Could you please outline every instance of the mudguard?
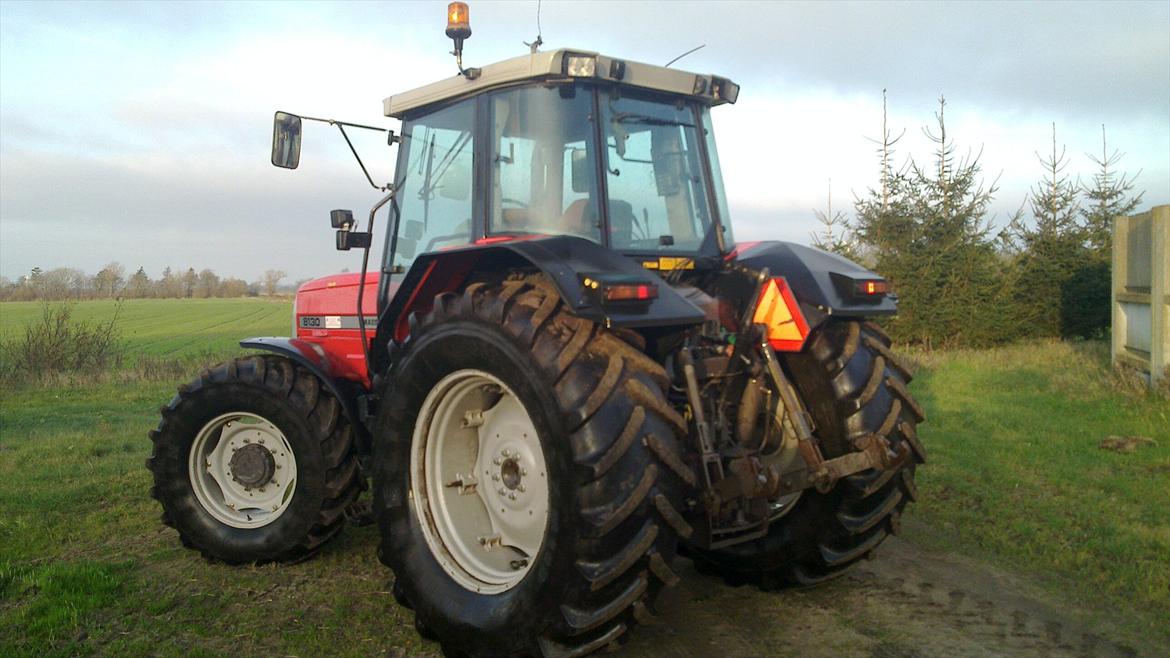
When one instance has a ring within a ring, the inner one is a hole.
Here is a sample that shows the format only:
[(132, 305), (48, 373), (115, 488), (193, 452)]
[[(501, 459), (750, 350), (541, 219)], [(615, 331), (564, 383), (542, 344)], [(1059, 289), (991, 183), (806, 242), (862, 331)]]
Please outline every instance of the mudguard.
[[(693, 325), (703, 322), (704, 313), (653, 272), (645, 269), (629, 258), (582, 238), (572, 236), (526, 237), (422, 254), (415, 260), (379, 322), (378, 339), (391, 336), (401, 342), (409, 332), (408, 320), (410, 313), (428, 310), (436, 294), (457, 289), (472, 271), (502, 271), (517, 267), (533, 267), (546, 274), (556, 287), (564, 303), (577, 315), (611, 327), (637, 328)], [(657, 298), (640, 305), (602, 305), (587, 291), (583, 281), (586, 276), (597, 275), (622, 276), (657, 285)]]
[(288, 358), (312, 372), (341, 404), (343, 412), (357, 433), (360, 445), (367, 447), (369, 435), (359, 410), (358, 397), (367, 393), (359, 383), (341, 376), (338, 369), (321, 346), (301, 339), (281, 337), (256, 337), (240, 341), (240, 347), (261, 350), (274, 353)]
[(841, 256), (814, 248), (787, 242), (769, 241), (740, 244), (729, 258), (746, 267), (756, 270), (767, 268), (771, 276), (784, 276), (797, 299), (822, 314), (849, 317), (868, 317), (893, 315), (897, 313), (897, 298), (891, 295), (883, 295), (867, 298), (852, 295), (853, 282), (867, 280), (884, 280), (881, 276)]

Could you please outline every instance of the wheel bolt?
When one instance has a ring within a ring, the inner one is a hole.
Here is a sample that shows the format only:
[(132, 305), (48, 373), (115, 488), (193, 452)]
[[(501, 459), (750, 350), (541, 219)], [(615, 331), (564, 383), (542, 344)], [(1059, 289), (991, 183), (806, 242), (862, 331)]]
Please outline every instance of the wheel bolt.
[(503, 496), (507, 493), (505, 488), (501, 487), (498, 491), (499, 495)]
[(516, 494), (514, 493), (509, 493), (508, 495), (509, 499), (514, 500), (516, 499)]
[(522, 484), (521, 483), (518, 487), (518, 491), (522, 493), (526, 491), (526, 487)]
[(497, 465), (501, 465), (502, 463), (502, 459), (500, 458), (496, 458), (493, 460), (493, 464)]
[(492, 474), (492, 476), (491, 476), (493, 481), (498, 481), (501, 479), (500, 478), (499, 474)]

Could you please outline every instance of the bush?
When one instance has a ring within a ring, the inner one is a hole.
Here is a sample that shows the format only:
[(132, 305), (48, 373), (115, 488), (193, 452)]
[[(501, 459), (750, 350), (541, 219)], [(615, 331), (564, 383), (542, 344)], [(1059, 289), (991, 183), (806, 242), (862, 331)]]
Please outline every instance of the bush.
[(69, 372), (94, 373), (119, 364), (121, 359), (120, 338), (117, 322), (121, 309), (119, 300), (112, 318), (103, 322), (89, 322), (74, 319), (72, 303), (43, 304), (41, 317), (25, 326), (24, 336), (0, 344), (0, 371), (7, 375), (30, 375), (36, 377), (54, 373)]

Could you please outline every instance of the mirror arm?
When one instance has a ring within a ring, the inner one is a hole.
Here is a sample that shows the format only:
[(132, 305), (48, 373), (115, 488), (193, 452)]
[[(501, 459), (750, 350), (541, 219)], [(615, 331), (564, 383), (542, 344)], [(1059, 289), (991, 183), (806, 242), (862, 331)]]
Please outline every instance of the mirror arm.
[(326, 119), (314, 117), (302, 116), (301, 120), (325, 123), (337, 126), (359, 165), (363, 173), (372, 187), (377, 190), (385, 192), (391, 188), (389, 184), (381, 186), (377, 185), (373, 180), (346, 132), (344, 128), (349, 127), (372, 130), (389, 134), (389, 138), (388, 143), (392, 144), (398, 140), (394, 133), (394, 131), (378, 127), (330, 119)]
[(390, 185), (381, 186), (377, 185), (372, 179), (359, 155), (347, 134), (341, 122), (331, 122), (337, 126), (342, 135), (358, 163), (363, 173), (373, 188), (380, 191), (386, 191)]

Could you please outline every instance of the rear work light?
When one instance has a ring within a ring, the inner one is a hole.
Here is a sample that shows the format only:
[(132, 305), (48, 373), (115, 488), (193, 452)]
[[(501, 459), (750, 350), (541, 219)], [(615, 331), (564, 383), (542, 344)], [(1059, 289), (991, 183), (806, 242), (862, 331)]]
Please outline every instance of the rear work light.
[(764, 325), (766, 329), (768, 342), (774, 350), (781, 352), (797, 352), (801, 350), (809, 333), (809, 327), (801, 312), (793, 294), (784, 277), (775, 277), (766, 282), (762, 288), (752, 323)]
[[(597, 61), (595, 56), (582, 54), (566, 53), (564, 56), (563, 68), (565, 75), (573, 77), (594, 77), (597, 72)], [(623, 77), (624, 75), (624, 65), (623, 67)]]

